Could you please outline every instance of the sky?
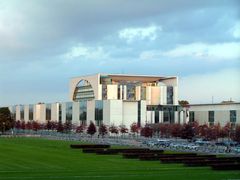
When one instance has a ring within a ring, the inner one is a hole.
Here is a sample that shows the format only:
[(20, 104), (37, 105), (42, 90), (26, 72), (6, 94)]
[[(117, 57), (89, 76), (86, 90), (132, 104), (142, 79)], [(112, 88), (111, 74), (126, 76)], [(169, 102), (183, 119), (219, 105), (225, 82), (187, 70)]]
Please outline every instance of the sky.
[(85, 1), (81, 0), (0, 0), (0, 106), (6, 106), (16, 104), (29, 104), (41, 102), (54, 102), (69, 101), (69, 81), (71, 77), (79, 76), (88, 74), (103, 73), (144, 74), (166, 76), (179, 76), (179, 100), (187, 100), (191, 103), (216, 103), (226, 100), (240, 101), (240, 0), (203, 0), (199, 1), (187, 0), (90, 0)]

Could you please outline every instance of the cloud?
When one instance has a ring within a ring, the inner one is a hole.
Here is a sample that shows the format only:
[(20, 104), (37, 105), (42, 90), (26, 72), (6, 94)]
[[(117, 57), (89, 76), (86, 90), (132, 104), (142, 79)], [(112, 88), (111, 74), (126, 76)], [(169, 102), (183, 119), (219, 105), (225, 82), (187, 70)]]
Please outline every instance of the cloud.
[(91, 60), (98, 59), (100, 60), (108, 58), (109, 54), (109, 53), (104, 50), (103, 47), (99, 46), (97, 47), (85, 46), (82, 44), (78, 44), (78, 45), (71, 48), (70, 51), (62, 55), (61, 57), (67, 60), (76, 59), (87, 59)]
[(234, 26), (234, 27), (230, 29), (230, 31), (233, 37), (237, 39), (240, 38), (240, 22), (237, 22)]
[(179, 99), (185, 99), (190, 101), (190, 103), (211, 103), (212, 99), (212, 95), (214, 98), (214, 102), (216, 103), (220, 102), (224, 100), (228, 100), (231, 98), (235, 101), (240, 101), (240, 95), (239, 97), (240, 87), (240, 69), (226, 69), (217, 72), (211, 73), (202, 74), (198, 74), (187, 76), (180, 78), (179, 83)]
[(160, 57), (179, 58), (188, 58), (199, 59), (203, 59), (211, 61), (228, 60), (239, 60), (240, 58), (240, 50), (239, 52), (240, 47), (240, 43), (238, 42), (217, 43), (215, 44), (202, 43), (196, 42), (198, 43), (183, 44), (179, 45), (175, 48), (167, 51), (155, 50), (144, 51), (140, 53), (139, 58), (143, 60), (153, 59), (162, 58)]
[(120, 30), (118, 34), (119, 38), (125, 40), (129, 43), (130, 43), (137, 40), (154, 40), (156, 39), (158, 35), (158, 31), (162, 31), (162, 30), (161, 26), (151, 25), (150, 26), (144, 27), (131, 28), (127, 28)]

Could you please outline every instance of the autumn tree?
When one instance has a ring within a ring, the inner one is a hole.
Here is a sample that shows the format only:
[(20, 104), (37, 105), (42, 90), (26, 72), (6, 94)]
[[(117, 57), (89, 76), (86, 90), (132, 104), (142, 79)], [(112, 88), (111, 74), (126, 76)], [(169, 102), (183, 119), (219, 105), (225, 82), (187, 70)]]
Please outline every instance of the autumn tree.
[(172, 124), (170, 128), (172, 138), (173, 137), (181, 137), (182, 129), (182, 125), (180, 124)]
[(235, 131), (233, 139), (239, 143), (240, 143), (240, 125), (236, 125)]
[(37, 131), (41, 129), (41, 127), (40, 123), (36, 122), (38, 121), (33, 121), (32, 124), (32, 129), (35, 131)]
[(92, 138), (92, 136), (96, 133), (96, 128), (95, 124), (91, 121), (89, 125), (87, 130), (87, 134), (90, 134)]
[(152, 137), (153, 135), (153, 130), (150, 126), (146, 125), (144, 125), (146, 126), (142, 128), (140, 134), (142, 135), (140, 136), (148, 137)]
[(76, 133), (81, 133), (79, 134), (83, 133), (86, 128), (87, 127), (83, 124), (82, 124), (76, 128)]
[(111, 134), (116, 134), (116, 136), (119, 132), (118, 128), (116, 126), (112, 125), (109, 127), (109, 132), (113, 133)]
[(66, 121), (63, 126), (64, 132), (70, 132), (72, 129), (72, 125), (71, 121)]
[(186, 139), (192, 139), (194, 136), (194, 130), (192, 125), (190, 124), (184, 124), (182, 129), (181, 138)]
[(59, 121), (57, 127), (57, 132), (63, 132), (64, 130), (64, 128), (61, 121)]
[(128, 128), (127, 128), (123, 125), (122, 124), (119, 128), (122, 135), (123, 135), (127, 133), (128, 133)]
[(20, 120), (17, 120), (15, 123), (14, 127), (19, 130), (20, 128), (21, 130), (21, 124)]
[(98, 131), (100, 136), (101, 135), (103, 137), (108, 133), (108, 129), (107, 129), (106, 125), (102, 124), (100, 125)]
[(130, 127), (130, 131), (135, 135), (139, 133), (139, 125), (138, 127), (137, 123), (132, 123)]

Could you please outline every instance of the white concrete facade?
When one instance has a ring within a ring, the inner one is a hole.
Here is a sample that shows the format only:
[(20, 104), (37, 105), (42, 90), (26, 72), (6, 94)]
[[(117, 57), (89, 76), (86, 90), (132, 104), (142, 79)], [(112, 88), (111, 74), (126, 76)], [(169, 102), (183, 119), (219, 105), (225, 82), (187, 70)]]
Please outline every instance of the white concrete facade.
[(214, 122), (211, 124), (216, 124), (221, 123), (219, 124), (223, 126), (227, 123), (236, 124), (240, 124), (240, 103), (221, 103), (217, 104), (194, 104), (190, 105), (189, 112), (189, 117), (186, 119), (190, 120), (190, 114), (193, 113), (194, 115), (194, 121), (196, 121), (200, 123), (201, 124), (205, 124), (203, 123), (209, 124), (209, 112), (212, 111), (214, 115)]

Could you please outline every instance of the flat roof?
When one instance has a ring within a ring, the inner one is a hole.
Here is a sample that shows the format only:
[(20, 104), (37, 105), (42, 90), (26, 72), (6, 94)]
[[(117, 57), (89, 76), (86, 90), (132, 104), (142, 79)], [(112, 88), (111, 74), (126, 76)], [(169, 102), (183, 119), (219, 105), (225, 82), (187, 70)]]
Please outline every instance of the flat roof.
[(189, 104), (189, 106), (205, 106), (218, 105), (240, 105), (240, 102), (230, 102), (228, 103), (213, 103), (199, 104)]
[(141, 75), (125, 74), (111, 74), (101, 73), (98, 73), (94, 74), (85, 75), (81, 76), (73, 77), (71, 79), (82, 77), (94, 76), (98, 75), (103, 76), (108, 76), (112, 78), (112, 80), (117, 81), (125, 80), (129, 81), (133, 81), (150, 82), (158, 81), (160, 80), (175, 79), (178, 77), (176, 76), (164, 76), (148, 75)]

